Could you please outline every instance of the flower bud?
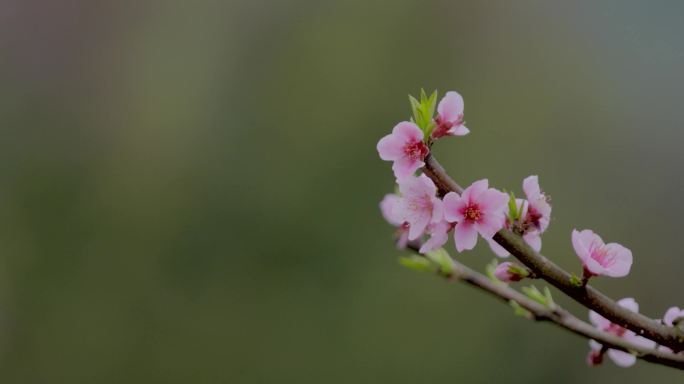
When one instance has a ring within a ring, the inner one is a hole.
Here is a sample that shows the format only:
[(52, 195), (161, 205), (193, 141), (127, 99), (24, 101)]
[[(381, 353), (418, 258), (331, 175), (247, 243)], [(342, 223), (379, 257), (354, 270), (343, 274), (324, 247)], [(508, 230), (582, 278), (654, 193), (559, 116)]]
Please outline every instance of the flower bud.
[(521, 280), (529, 276), (529, 271), (522, 267), (516, 265), (510, 262), (504, 262), (496, 267), (494, 272), (494, 276), (499, 280), (503, 282), (516, 282)]

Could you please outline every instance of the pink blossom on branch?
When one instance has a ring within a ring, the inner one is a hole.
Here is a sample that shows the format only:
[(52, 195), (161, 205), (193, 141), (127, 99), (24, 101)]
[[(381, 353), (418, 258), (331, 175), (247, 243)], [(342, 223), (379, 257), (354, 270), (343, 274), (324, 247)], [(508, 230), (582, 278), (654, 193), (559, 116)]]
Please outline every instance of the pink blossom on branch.
[(463, 136), (469, 133), (469, 129), (464, 126), (463, 115), (464, 117), (464, 101), (459, 93), (451, 91), (446, 93), (446, 94), (439, 103), (437, 108), (438, 114), (435, 120), (435, 127), (432, 132), (431, 136), (436, 139), (445, 136)]
[(488, 188), (488, 180), (484, 179), (475, 182), (463, 191), (462, 196), (450, 191), (444, 198), (444, 214), (447, 221), (455, 223), (454, 236), (457, 252), (473, 249), (477, 242), (478, 232), (484, 239), (490, 239), (504, 226), (505, 218), (505, 211), (508, 199), (507, 195), (493, 188)]
[(603, 275), (613, 277), (624, 277), (629, 273), (632, 263), (632, 254), (630, 250), (619, 244), (615, 243), (604, 244), (602, 238), (590, 230), (585, 230), (581, 231), (573, 230), (572, 235), (572, 242), (575, 252), (582, 262), (584, 270), (584, 276), (585, 280), (593, 276), (598, 276)]
[(670, 326), (675, 326), (675, 322), (679, 319), (684, 319), (684, 309), (681, 309), (677, 307), (672, 307), (668, 309), (664, 315), (662, 320), (665, 325)]
[(523, 190), (526, 196), (527, 204), (527, 210), (525, 216), (525, 221), (529, 223), (532, 227), (542, 233), (548, 228), (550, 222), (551, 208), (546, 195), (541, 191), (538, 180), (538, 176), (534, 175), (524, 178), (523, 185)]
[(453, 225), (445, 220), (442, 220), (438, 222), (428, 225), (426, 232), (431, 237), (426, 241), (425, 241), (419, 250), (420, 253), (425, 254), (432, 251), (442, 247), (448, 240), (448, 232), (453, 229)]
[[(637, 335), (633, 332), (611, 322), (594, 311), (589, 311), (589, 317), (591, 322), (596, 328), (622, 338), (631, 343), (646, 348), (655, 349), (656, 343), (643, 337)], [(632, 365), (636, 362), (636, 356), (630, 353), (613, 349), (604, 349), (603, 346), (594, 340), (590, 340), (589, 344), (591, 350), (588, 359), (589, 365), (594, 365), (601, 360), (597, 356), (605, 351), (610, 359), (617, 365), (621, 367), (628, 367)], [(616, 303), (621, 306), (633, 312), (638, 313), (639, 307), (634, 298), (623, 298)]]
[(401, 221), (409, 224), (409, 229), (408, 240), (414, 240), (422, 236), (429, 224), (437, 224), (443, 220), (443, 208), (442, 201), (436, 196), (437, 188), (431, 179), (424, 174), (417, 177), (411, 176), (397, 180), (401, 194), (401, 198), (395, 207), (397, 216)]
[(509, 262), (505, 262), (500, 264), (495, 268), (494, 275), (497, 279), (503, 282), (516, 282), (521, 280), (529, 276), (529, 272), (525, 268), (518, 266), (513, 263)]
[[(542, 244), (541, 237), (541, 233), (535, 229), (528, 229), (523, 235), (524, 241), (533, 249), (537, 252), (541, 251)], [(509, 252), (495, 241), (491, 239), (486, 239), (491, 249), (497, 256), (502, 258), (510, 256)], [(516, 204), (518, 207), (522, 207), (522, 212), (521, 217), (523, 218), (527, 217), (527, 215), (529, 204), (526, 200), (520, 199), (516, 199)], [(509, 230), (511, 226), (510, 219), (506, 219), (505, 226)]]
[(398, 179), (413, 175), (415, 171), (425, 165), (423, 161), (429, 152), (429, 149), (423, 141), (424, 135), (420, 128), (414, 123), (404, 121), (397, 124), (393, 129), (392, 133), (380, 139), (377, 145), (377, 150), (381, 159), (387, 161), (393, 161), (393, 170), (396, 178)]
[(380, 209), (383, 216), (388, 223), (396, 227), (397, 227), (397, 247), (400, 249), (404, 249), (408, 242), (409, 224), (403, 221), (403, 220), (399, 214), (399, 210), (397, 207), (401, 200), (400, 196), (393, 194), (387, 194), (380, 203)]

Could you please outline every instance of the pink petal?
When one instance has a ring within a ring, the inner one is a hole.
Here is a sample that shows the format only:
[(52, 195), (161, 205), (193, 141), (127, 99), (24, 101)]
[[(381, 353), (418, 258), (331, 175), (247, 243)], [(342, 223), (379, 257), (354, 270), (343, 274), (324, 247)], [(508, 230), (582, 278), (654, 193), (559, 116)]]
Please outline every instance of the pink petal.
[(610, 243), (605, 246), (609, 253), (615, 254), (613, 263), (609, 266), (605, 268), (605, 275), (612, 277), (623, 277), (629, 274), (633, 260), (632, 254), (630, 250), (619, 244), (615, 243)]
[(585, 269), (589, 271), (592, 275), (599, 276), (604, 275), (606, 272), (605, 268), (595, 260), (590, 257), (584, 260), (583, 261), (583, 265)]
[(454, 231), (454, 239), (457, 251), (461, 252), (464, 250), (470, 250), (474, 248), (477, 242), (477, 232), (474, 226), (466, 221), (462, 221), (456, 224)]
[(651, 340), (641, 336), (636, 335), (633, 331), (627, 331), (623, 337), (626, 340), (643, 348), (652, 349), (656, 349), (657, 343)]
[(504, 248), (491, 238), (485, 238), (493, 253), (499, 257), (505, 258), (506, 257), (510, 256), (510, 253)]
[(449, 192), (444, 196), (443, 201), (444, 216), (446, 220), (453, 223), (458, 222), (463, 220), (463, 214), (461, 213), (464, 203), (460, 196), (454, 192)]
[(383, 199), (380, 204), (381, 212), (386, 221), (395, 226), (398, 226), (402, 224), (402, 222), (399, 215), (396, 214), (395, 207), (400, 201), (400, 196), (393, 194), (387, 194)]
[(413, 160), (406, 157), (402, 157), (394, 161), (392, 169), (393, 169), (396, 178), (399, 179), (405, 178), (411, 176), (419, 169), (424, 166), (424, 162), (417, 160)]
[(499, 214), (491, 214), (487, 213), (480, 221), (475, 224), (477, 231), (481, 234), (483, 238), (490, 238), (494, 236), (498, 231), (502, 229), (505, 223), (505, 217), (503, 213)]
[(452, 122), (457, 120), (463, 113), (464, 109), (464, 104), (462, 96), (455, 91), (451, 91), (446, 93), (446, 94), (439, 103), (437, 109), (440, 116), (446, 121)]
[(429, 214), (425, 214), (424, 212), (420, 212), (411, 218), (411, 220), (407, 220), (410, 224), (408, 238), (410, 240), (414, 240), (422, 236), (429, 222), (430, 218)]
[(663, 317), (663, 323), (669, 326), (673, 326), (673, 323), (676, 318), (684, 316), (684, 310), (680, 310), (680, 308), (676, 307), (672, 307), (668, 309)]
[(477, 181), (473, 183), (468, 187), (464, 190), (461, 196), (466, 202), (476, 201), (481, 193), (488, 189), (488, 179), (483, 179)]
[(400, 227), (399, 232), (399, 237), (397, 241), (397, 248), (401, 250), (406, 248), (407, 245), (409, 240), (408, 239), (408, 232), (409, 232), (407, 227)]
[(531, 231), (533, 232), (528, 232), (522, 237), (525, 241), (531, 248), (537, 252), (540, 252), (542, 245), (541, 235), (536, 231)]
[(639, 311), (639, 306), (637, 302), (636, 302), (634, 298), (623, 298), (623, 299), (617, 301), (618, 305), (619, 305), (633, 312), (638, 313)]
[(448, 134), (454, 136), (463, 136), (467, 135), (470, 131), (468, 128), (463, 125), (456, 125), (449, 129)]
[(607, 354), (616, 365), (622, 367), (629, 367), (635, 364), (636, 360), (636, 356), (625, 352), (613, 349), (609, 349)]
[(425, 174), (421, 174), (418, 178), (419, 178), (420, 184), (420, 193), (432, 196), (436, 195), (437, 191), (437, 188), (433, 181), (426, 175)]
[(428, 252), (432, 251), (441, 247), (448, 241), (448, 232), (450, 228), (450, 224), (444, 221), (438, 223), (430, 225), (428, 229), (428, 233), (430, 234), (430, 238), (421, 246), (419, 252), (424, 254)]
[(523, 190), (528, 200), (536, 200), (541, 196), (541, 192), (538, 181), (538, 176), (534, 175), (529, 176), (523, 180)]
[(422, 141), (424, 137), (423, 133), (417, 125), (411, 122), (404, 121), (397, 124), (393, 129), (392, 134), (401, 140), (403, 144), (410, 142)]
[(597, 328), (603, 330), (605, 330), (610, 326), (611, 322), (602, 316), (597, 313), (593, 311), (589, 311), (589, 318), (591, 323)]
[(584, 241), (586, 237), (585, 234), (589, 233), (593, 234), (593, 232), (589, 230), (585, 230), (580, 232), (574, 229), (572, 233), (572, 244), (575, 252), (582, 262), (585, 263), (587, 259), (591, 259), (590, 254), (588, 247), (588, 243)]
[(600, 351), (602, 348), (602, 344), (601, 344), (596, 341), (592, 339), (590, 339), (589, 342), (590, 349), (593, 351)]
[(439, 199), (437, 197), (433, 197), (432, 200), (432, 214), (430, 222), (433, 223), (438, 223), (442, 221), (444, 221), (444, 213), (443, 202)]
[(493, 188), (489, 188), (481, 193), (477, 198), (477, 201), (481, 208), (490, 213), (497, 213), (505, 214), (505, 210), (507, 206), (509, 200), (509, 196)]
[(404, 145), (405, 143), (395, 136), (391, 134), (380, 139), (377, 145), (377, 150), (381, 159), (387, 161), (394, 161), (404, 156)]

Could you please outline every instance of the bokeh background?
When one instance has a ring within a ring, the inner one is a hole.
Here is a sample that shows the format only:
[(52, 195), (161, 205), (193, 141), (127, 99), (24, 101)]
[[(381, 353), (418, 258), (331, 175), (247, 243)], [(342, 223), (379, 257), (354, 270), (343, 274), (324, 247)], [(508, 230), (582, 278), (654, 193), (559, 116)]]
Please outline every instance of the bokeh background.
[[(572, 271), (581, 271), (569, 242), (572, 228), (589, 228), (634, 250), (634, 270), (627, 279), (597, 279), (594, 284), (615, 298), (634, 296), (646, 314), (658, 318), (670, 304), (683, 305), (681, 231), (683, 175), (684, 4), (676, 1), (267, 1), (182, 1), (1, 0), (0, 9), (0, 377), (3, 383), (530, 383), (680, 382), (680, 372), (639, 362), (632, 369), (585, 367), (587, 341), (546, 324), (534, 324), (512, 315), (512, 309), (477, 291), (399, 267), (391, 229), (379, 216), (378, 201), (394, 187), (390, 166), (376, 157), (375, 142), (410, 113), (407, 96), (421, 88), (458, 91), (465, 96), (469, 137), (440, 141), (434, 152), (462, 185), (487, 176), (494, 186), (520, 191), (522, 178), (535, 173), (554, 203), (554, 220), (543, 241), (545, 254)], [(482, 242), (476, 250), (456, 257), (480, 269), (493, 258)], [(584, 318), (587, 311), (556, 294), (557, 300)]]

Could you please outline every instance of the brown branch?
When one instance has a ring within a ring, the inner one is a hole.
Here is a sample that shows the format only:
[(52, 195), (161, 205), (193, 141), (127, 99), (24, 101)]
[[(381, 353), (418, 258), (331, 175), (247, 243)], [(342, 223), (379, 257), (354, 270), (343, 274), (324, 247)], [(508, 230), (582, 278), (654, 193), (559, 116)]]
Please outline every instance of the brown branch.
[[(631, 343), (624, 339), (598, 329), (574, 316), (567, 311), (555, 304), (550, 308), (543, 305), (522, 294), (505, 284), (492, 281), (487, 277), (452, 259), (452, 272), (444, 277), (450, 280), (462, 281), (472, 286), (489, 293), (506, 302), (513, 301), (529, 312), (533, 319), (537, 321), (547, 321), (585, 338), (596, 340), (605, 347), (632, 353), (638, 358), (649, 362), (684, 370), (684, 356), (674, 354), (654, 349), (650, 349)], [(409, 248), (416, 251), (420, 248), (410, 243)]]
[[(613, 300), (596, 289), (588, 285), (582, 287), (573, 284), (570, 274), (554, 263), (539, 253), (535, 251), (517, 235), (506, 229), (502, 229), (494, 236), (494, 240), (503, 247), (538, 276), (586, 307), (598, 313), (612, 322), (665, 346), (677, 351), (684, 350), (684, 340), (673, 327), (668, 327), (659, 322), (644, 315), (630, 311), (620, 306)], [(462, 193), (463, 189), (449, 176), (433, 156), (429, 155), (425, 160), (424, 173), (434, 181), (443, 196), (450, 191)]]

